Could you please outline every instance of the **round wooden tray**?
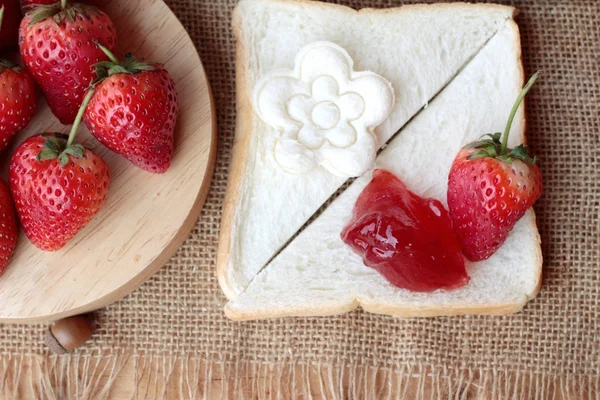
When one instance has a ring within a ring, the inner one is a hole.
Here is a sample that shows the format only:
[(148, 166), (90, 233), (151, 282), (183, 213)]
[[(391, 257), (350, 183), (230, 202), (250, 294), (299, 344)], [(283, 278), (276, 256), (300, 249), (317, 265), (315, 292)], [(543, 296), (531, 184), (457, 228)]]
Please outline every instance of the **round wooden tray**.
[[(176, 82), (179, 96), (180, 112), (176, 133), (175, 156), (171, 167), (165, 175), (154, 175), (138, 169), (94, 140), (83, 125), (77, 140), (101, 155), (110, 166), (111, 186), (107, 201), (99, 214), (61, 251), (53, 253), (37, 250), (22, 232), (13, 260), (0, 280), (0, 322), (30, 323), (52, 320), (101, 308), (129, 294), (165, 264), (186, 239), (198, 218), (210, 186), (216, 151), (216, 120), (209, 84), (194, 44), (177, 18), (161, 0), (101, 1), (101, 7), (112, 19), (118, 30), (118, 55), (131, 52), (148, 60), (164, 63)], [(27, 129), (13, 140), (13, 148), (2, 154), (0, 161), (1, 174), (5, 179), (10, 156), (17, 144), (33, 134), (43, 132), (69, 132), (50, 112), (44, 100), (40, 100), (36, 117)]]

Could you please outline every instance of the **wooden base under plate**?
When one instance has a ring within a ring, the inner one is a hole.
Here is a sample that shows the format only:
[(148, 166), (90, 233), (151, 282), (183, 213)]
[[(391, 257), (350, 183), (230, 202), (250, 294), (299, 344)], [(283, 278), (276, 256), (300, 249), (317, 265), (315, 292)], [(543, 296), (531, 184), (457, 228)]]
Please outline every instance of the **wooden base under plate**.
[[(175, 157), (170, 169), (165, 175), (153, 175), (138, 169), (121, 157), (105, 149), (82, 127), (78, 140), (104, 158), (110, 166), (111, 186), (108, 199), (103, 209), (85, 229), (60, 252), (50, 253), (37, 250), (22, 233), (12, 262), (0, 280), (0, 322), (29, 323), (52, 320), (101, 308), (123, 297), (138, 287), (168, 261), (187, 237), (196, 222), (208, 192), (214, 164), (216, 145), (216, 121), (209, 84), (194, 44), (177, 18), (161, 0), (107, 0), (100, 6), (112, 19), (118, 29), (118, 56), (129, 51), (147, 60), (164, 63), (176, 82), (180, 105), (180, 114), (177, 126)], [(40, 100), (38, 113), (28, 128), (13, 140), (12, 147), (0, 157), (0, 173), (5, 179), (10, 157), (15, 147), (27, 137), (40, 132), (68, 132), (69, 128), (61, 125), (51, 113), (44, 100)]]

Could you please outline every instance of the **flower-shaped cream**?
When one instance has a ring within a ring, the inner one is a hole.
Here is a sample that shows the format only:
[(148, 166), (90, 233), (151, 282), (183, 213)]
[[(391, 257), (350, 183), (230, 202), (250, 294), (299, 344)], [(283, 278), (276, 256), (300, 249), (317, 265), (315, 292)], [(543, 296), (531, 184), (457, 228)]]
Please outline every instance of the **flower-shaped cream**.
[(353, 60), (344, 49), (330, 42), (315, 42), (303, 48), (297, 55), (294, 70), (276, 71), (266, 76), (258, 82), (254, 94), (255, 110), (262, 120), (276, 130), (279, 136), (275, 142), (274, 155), (276, 162), (285, 170), (291, 173), (304, 173), (319, 165), (337, 175), (345, 177), (359, 176), (373, 164), (379, 145), (373, 130), (389, 116), (395, 101), (393, 88), (389, 82), (373, 72), (353, 72)]

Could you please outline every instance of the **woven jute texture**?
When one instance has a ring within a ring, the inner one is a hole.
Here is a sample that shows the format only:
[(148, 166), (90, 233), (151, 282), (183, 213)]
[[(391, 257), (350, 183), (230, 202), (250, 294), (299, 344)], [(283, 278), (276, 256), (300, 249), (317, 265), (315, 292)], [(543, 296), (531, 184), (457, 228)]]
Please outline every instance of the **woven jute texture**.
[[(526, 75), (542, 68), (544, 73), (527, 100), (528, 138), (532, 151), (540, 157), (546, 191), (535, 207), (543, 242), (544, 264), (543, 287), (540, 295), (519, 314), (502, 317), (475, 316), (425, 319), (397, 319), (355, 311), (343, 316), (324, 318), (301, 318), (241, 323), (228, 322), (222, 311), (225, 301), (215, 278), (215, 257), (235, 119), (234, 42), (229, 23), (235, 0), (170, 0), (166, 2), (183, 22), (199, 50), (212, 85), (218, 118), (218, 156), (213, 184), (202, 215), (188, 241), (159, 273), (127, 298), (99, 312), (99, 330), (90, 343), (70, 357), (49, 356), (42, 343), (43, 326), (0, 326), (3, 379), (0, 383), (5, 398), (21, 396), (14, 384), (28, 375), (18, 369), (31, 361), (44, 379), (25, 382), (39, 398), (112, 398), (113, 382), (99, 376), (117, 377), (130, 367), (136, 372), (129, 378), (132, 385), (147, 386), (148, 365), (154, 359), (156, 376), (173, 377), (155, 391), (173, 398), (263, 398), (420, 398), (600, 398), (600, 2), (596, 0), (564, 1), (505, 1), (521, 10), (516, 19), (521, 29)], [(355, 8), (398, 6), (401, 2), (369, 0), (342, 1)], [(147, 388), (134, 394), (141, 398), (147, 396)]]

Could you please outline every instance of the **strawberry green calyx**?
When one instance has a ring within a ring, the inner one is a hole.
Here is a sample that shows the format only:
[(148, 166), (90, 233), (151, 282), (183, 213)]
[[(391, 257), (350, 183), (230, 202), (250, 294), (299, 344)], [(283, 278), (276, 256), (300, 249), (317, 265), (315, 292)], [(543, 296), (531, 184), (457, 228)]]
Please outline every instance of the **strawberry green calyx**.
[(106, 54), (110, 61), (106, 61), (95, 64), (97, 77), (92, 84), (95, 85), (114, 75), (121, 74), (137, 74), (146, 71), (152, 71), (157, 68), (149, 63), (138, 60), (130, 53), (127, 54), (122, 62), (106, 47), (97, 41), (97, 44), (102, 51)]
[(20, 67), (16, 66), (18, 65), (6, 59), (0, 59), (0, 68), (9, 69), (19, 69), (20, 71)]
[(52, 160), (58, 158), (60, 163), (63, 167), (67, 165), (69, 161), (69, 155), (73, 156), (77, 158), (82, 158), (84, 155), (85, 149), (81, 144), (67, 145), (68, 136), (61, 133), (42, 134), (42, 136), (45, 140), (44, 147), (37, 156), (38, 161)]
[(92, 6), (76, 3), (71, 4), (66, 0), (60, 0), (60, 2), (48, 5), (34, 5), (26, 14), (31, 17), (29, 25), (33, 25), (46, 19), (52, 17), (56, 24), (61, 24), (65, 18), (74, 23), (76, 16), (81, 15), (87, 18), (94, 13), (99, 13), (98, 9)]
[(0, 74), (2, 74), (5, 70), (10, 69), (11, 69), (17, 72), (21, 71), (21, 68), (17, 65), (9, 61), (4, 59), (0, 59)]
[(74, 144), (78, 129), (84, 114), (85, 110), (95, 91), (96, 90), (91, 86), (79, 110), (76, 118), (70, 132), (69, 136), (61, 133), (57, 133), (46, 135), (42, 135), (46, 140), (44, 143), (44, 147), (37, 156), (38, 161), (50, 160), (58, 158), (60, 163), (63, 167), (67, 165), (69, 161), (69, 156), (80, 158), (84, 157), (85, 150), (84, 146), (80, 144)]
[(510, 163), (516, 159), (529, 163), (536, 163), (537, 157), (532, 157), (528, 154), (527, 147), (521, 144), (512, 149), (508, 148), (508, 139), (513, 120), (524, 98), (538, 78), (540, 70), (531, 77), (519, 95), (512, 108), (503, 135), (499, 132), (482, 136), (490, 139), (483, 139), (470, 144), (464, 147), (466, 149), (476, 149), (468, 158), (470, 160), (489, 157), (498, 159)]

